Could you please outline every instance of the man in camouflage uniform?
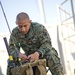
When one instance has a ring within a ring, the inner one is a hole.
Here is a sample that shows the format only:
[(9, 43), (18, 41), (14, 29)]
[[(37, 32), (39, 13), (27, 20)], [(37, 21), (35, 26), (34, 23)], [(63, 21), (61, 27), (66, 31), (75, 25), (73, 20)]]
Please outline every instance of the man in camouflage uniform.
[[(12, 33), (10, 37), (9, 46), (11, 53), (13, 57), (17, 57), (16, 56), (14, 49), (14, 44), (15, 42), (17, 49), (18, 47), (20, 57), (22, 60), (24, 62), (29, 61), (27, 59), (31, 58), (30, 60), (36, 60), (45, 58), (47, 63), (46, 63), (50, 70), (52, 74), (53, 75), (64, 75), (63, 72), (60, 62), (60, 59), (59, 59), (57, 51), (52, 47), (51, 40), (49, 35), (46, 29), (43, 25), (40, 24), (35, 22), (31, 22), (31, 21), (27, 13), (22, 12), (18, 14), (16, 18), (16, 21), (17, 27), (15, 27), (12, 31)], [(20, 51), (20, 47), (24, 50), (25, 54), (21, 53)]]

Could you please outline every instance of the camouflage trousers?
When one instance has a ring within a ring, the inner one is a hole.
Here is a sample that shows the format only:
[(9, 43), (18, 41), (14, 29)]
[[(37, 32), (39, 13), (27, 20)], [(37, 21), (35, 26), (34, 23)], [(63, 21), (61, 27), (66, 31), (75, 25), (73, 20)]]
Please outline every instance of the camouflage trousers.
[(60, 62), (60, 57), (59, 59), (58, 55), (57, 51), (53, 48), (54, 49), (49, 52), (48, 53), (48, 54), (43, 57), (46, 59), (46, 64), (52, 74), (53, 75), (64, 75), (62, 66)]
[[(60, 62), (60, 57), (59, 59), (58, 54), (56, 50), (54, 49), (52, 50), (46, 54), (43, 58), (47, 59), (46, 60), (46, 65), (49, 69), (52, 74), (53, 75), (64, 75), (62, 66)], [(12, 75), (8, 73), (10, 73), (10, 71), (9, 66), (7, 69), (7, 75)]]

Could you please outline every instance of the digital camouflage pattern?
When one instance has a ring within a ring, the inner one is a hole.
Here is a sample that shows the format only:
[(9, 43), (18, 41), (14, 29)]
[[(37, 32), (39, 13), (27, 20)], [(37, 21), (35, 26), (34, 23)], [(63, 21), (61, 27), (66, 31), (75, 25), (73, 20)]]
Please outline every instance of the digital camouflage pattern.
[(41, 24), (32, 22), (31, 25), (30, 30), (27, 35), (21, 34), (21, 33), (18, 28), (19, 27), (14, 28), (10, 37), (9, 47), (12, 54), (12, 56), (16, 57), (16, 55), (14, 49), (14, 43), (15, 43), (19, 51), (20, 51), (20, 47), (23, 49), (26, 55), (29, 55), (35, 52), (36, 51), (38, 51), (42, 54), (40, 58), (43, 59), (41, 58), (45, 58), (47, 63), (47, 65), (49, 68), (52, 74), (53, 75), (64, 75), (63, 72), (60, 62), (60, 58), (58, 57), (58, 53), (57, 52), (52, 46), (50, 37), (45, 27), (42, 25)]

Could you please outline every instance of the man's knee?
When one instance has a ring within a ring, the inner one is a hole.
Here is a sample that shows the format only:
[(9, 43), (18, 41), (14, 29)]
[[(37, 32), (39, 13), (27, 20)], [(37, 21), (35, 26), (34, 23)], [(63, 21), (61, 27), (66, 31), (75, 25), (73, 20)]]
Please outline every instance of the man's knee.
[(51, 50), (48, 54), (47, 56), (46, 54), (46, 59), (48, 67), (49, 66), (53, 66), (60, 63), (60, 57), (59, 59), (58, 54), (56, 50)]
[[(63, 73), (63, 69), (61, 64), (60, 61), (60, 57), (59, 59), (57, 51), (53, 50), (51, 52), (50, 50), (50, 54), (49, 52), (47, 56), (46, 56), (47, 68), (48, 66), (50, 70), (52, 74), (53, 75), (65, 75)], [(58, 73), (56, 74), (55, 74), (53, 73)], [(61, 74), (57, 74), (59, 73)]]

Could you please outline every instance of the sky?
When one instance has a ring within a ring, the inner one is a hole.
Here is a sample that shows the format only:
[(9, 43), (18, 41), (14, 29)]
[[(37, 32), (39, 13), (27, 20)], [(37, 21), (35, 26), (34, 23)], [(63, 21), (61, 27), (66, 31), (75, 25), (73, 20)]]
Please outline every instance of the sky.
[[(16, 15), (21, 12), (25, 12), (28, 13), (29, 17), (30, 15), (30, 19), (34, 22), (37, 22), (42, 23), (43, 22), (41, 17), (39, 4), (39, 0), (0, 0), (2, 4), (4, 10), (9, 24), (11, 30), (12, 32), (12, 29), (17, 25), (15, 23)], [(46, 23), (50, 25), (52, 25), (56, 24), (58, 16), (57, 11), (57, 5), (60, 4), (66, 0), (43, 0), (44, 11), (45, 15)], [(3, 12), (1, 8), (1, 5), (0, 7), (0, 33), (9, 32), (6, 22), (4, 17)], [(63, 5), (65, 6), (61, 6), (69, 12), (71, 12), (71, 6), (70, 8), (71, 4), (70, 6), (70, 0), (69, 0)], [(75, 0), (72, 1), (74, 2)]]

